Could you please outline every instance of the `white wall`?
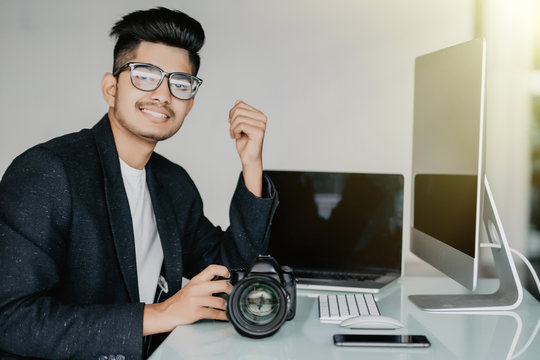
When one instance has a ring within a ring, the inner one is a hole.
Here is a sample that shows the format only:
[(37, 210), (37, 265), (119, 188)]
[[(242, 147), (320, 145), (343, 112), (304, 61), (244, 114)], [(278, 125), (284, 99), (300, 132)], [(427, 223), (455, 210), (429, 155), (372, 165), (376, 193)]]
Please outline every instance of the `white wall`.
[(269, 117), (264, 153), (265, 168), (400, 173), (405, 175), (405, 238), (406, 260), (412, 264), (417, 259), (408, 252), (414, 59), (418, 55), (471, 39), (473, 35), (474, 5), (472, 0), (339, 0), (335, 1), (283, 0), (235, 1), (206, 0), (200, 1), (116, 1), (104, 0), (82, 1), (1, 0), (0, 6), (0, 107), (3, 113), (0, 122), (0, 174), (4, 171), (15, 156), (34, 144), (64, 133), (92, 126), (107, 110), (100, 88), (101, 75), (111, 69), (113, 41), (108, 38), (108, 32), (115, 21), (129, 11), (161, 5), (179, 8), (199, 20), (205, 29), (208, 40), (202, 52), (202, 66), (199, 74), (204, 80), (192, 112), (178, 134), (173, 138), (158, 145), (157, 151), (185, 167), (195, 180), (203, 197), (207, 215), (217, 224), (228, 226), (228, 205), (240, 168), (234, 144), (228, 137), (227, 112), (236, 99), (240, 98), (264, 111)]

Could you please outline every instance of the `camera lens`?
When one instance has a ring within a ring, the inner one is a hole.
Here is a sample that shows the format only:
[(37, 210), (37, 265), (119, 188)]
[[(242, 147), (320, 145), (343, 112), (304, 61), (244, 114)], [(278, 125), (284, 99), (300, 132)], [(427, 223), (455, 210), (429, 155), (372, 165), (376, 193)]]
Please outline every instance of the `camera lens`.
[(287, 314), (287, 297), (285, 292), (281, 285), (275, 279), (264, 276), (249, 276), (236, 284), (229, 296), (227, 307), (227, 314), (231, 322), (238, 332), (242, 335), (255, 338), (259, 338), (269, 336), (275, 333), (281, 326), (285, 322)]
[(277, 316), (277, 311), (281, 305), (280, 302), (279, 295), (273, 287), (265, 283), (257, 282), (252, 282), (249, 287), (246, 287), (240, 295), (239, 299), (240, 311), (244, 317), (255, 325), (264, 325), (269, 323)]

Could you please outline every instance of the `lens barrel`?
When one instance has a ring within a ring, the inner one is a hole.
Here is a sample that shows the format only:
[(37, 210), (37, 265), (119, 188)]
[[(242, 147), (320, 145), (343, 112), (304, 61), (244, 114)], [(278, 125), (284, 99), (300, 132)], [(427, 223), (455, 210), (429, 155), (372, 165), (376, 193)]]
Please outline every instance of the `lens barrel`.
[(242, 335), (253, 338), (260, 338), (270, 336), (277, 332), (286, 320), (287, 316), (287, 295), (283, 287), (278, 281), (271, 277), (258, 275), (250, 275), (236, 283), (228, 298), (226, 311), (230, 321), (238, 332)]

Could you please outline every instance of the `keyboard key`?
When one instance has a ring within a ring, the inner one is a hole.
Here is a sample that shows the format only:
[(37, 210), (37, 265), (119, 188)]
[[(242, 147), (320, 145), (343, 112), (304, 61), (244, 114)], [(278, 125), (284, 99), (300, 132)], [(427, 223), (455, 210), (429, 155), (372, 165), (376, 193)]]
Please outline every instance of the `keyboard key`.
[(360, 315), (369, 315), (369, 310), (368, 308), (364, 297), (363, 294), (355, 294), (355, 296), (357, 303)]
[(339, 318), (340, 315), (338, 306), (337, 297), (338, 296), (330, 296), (328, 297), (329, 307), (330, 317), (337, 318)]
[(345, 296), (338, 296), (337, 299), (339, 310), (340, 317), (349, 317), (350, 315), (350, 313), (346, 298)]
[(328, 323), (338, 323), (352, 316), (373, 315), (380, 315), (380, 313), (373, 294), (366, 294), (358, 293), (356, 294), (339, 294), (319, 295), (318, 299), (319, 307), (319, 318), (321, 322)]
[(320, 297), (319, 300), (319, 314), (320, 318), (329, 318), (330, 316), (329, 309), (328, 298), (326, 297)]
[(370, 314), (373, 315), (380, 315), (377, 305), (373, 296), (369, 296), (371, 297), (365, 297), (366, 303)]
[(347, 294), (346, 297), (350, 313), (351, 316), (357, 316), (359, 315), (359, 311), (355, 296), (352, 294)]

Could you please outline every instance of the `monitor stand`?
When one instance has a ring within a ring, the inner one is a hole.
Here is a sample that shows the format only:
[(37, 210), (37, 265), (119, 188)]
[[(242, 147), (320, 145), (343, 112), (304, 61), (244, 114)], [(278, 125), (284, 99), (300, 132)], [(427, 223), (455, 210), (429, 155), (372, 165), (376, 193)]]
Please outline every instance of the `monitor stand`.
[(521, 303), (523, 295), (522, 287), (519, 278), (504, 231), (495, 204), (490, 187), (486, 178), (484, 178), (485, 188), (482, 216), (488, 238), (490, 242), (488, 246), (492, 248), (494, 261), (499, 280), (499, 286), (498, 290), (490, 294), (426, 295), (410, 295), (409, 299), (420, 308), (427, 311), (442, 312), (470, 311), (507, 310), (511, 310), (517, 307)]

